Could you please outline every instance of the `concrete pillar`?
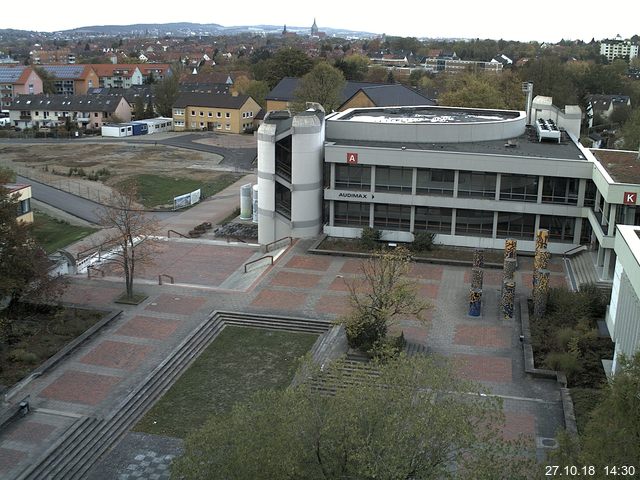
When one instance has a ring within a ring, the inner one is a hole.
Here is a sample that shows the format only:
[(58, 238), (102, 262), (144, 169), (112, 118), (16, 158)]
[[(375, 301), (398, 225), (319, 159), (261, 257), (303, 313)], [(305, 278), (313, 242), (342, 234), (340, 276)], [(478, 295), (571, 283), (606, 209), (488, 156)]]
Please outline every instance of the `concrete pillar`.
[(538, 204), (542, 203), (543, 188), (544, 182), (544, 176), (539, 176), (539, 180), (537, 196), (537, 202)]
[(413, 168), (412, 171), (412, 195), (415, 196), (417, 191), (417, 168)]
[(498, 213), (496, 210), (494, 213), (492, 228), (492, 238), (497, 238), (497, 229), (498, 217)]
[(376, 172), (376, 166), (374, 165), (372, 165), (370, 170), (371, 172), (371, 177), (370, 181), (371, 185), (370, 186), (370, 192), (373, 193), (375, 192)]
[(617, 209), (623, 206), (619, 206), (616, 204), (611, 204), (610, 206), (608, 230), (607, 235), (610, 236), (616, 235), (615, 234), (616, 219)]
[(602, 270), (601, 278), (605, 279), (610, 280), (610, 276), (609, 271), (610, 273), (611, 267), (612, 249), (604, 249), (604, 254)]
[(455, 170), (454, 175), (453, 195), (454, 199), (458, 197), (459, 177), (459, 170)]
[(453, 236), (455, 235), (455, 227), (456, 223), (457, 209), (453, 208), (455, 209), (452, 209), (451, 230), (450, 234)]
[(574, 232), (573, 243), (575, 244), (579, 244), (581, 243), (582, 227), (583, 221), (582, 223), (582, 218), (577, 218), (575, 219)]
[[(501, 173), (497, 173), (496, 178), (496, 187), (495, 200), (498, 201), (500, 200), (501, 180)], [(495, 234), (494, 237), (495, 239)]]
[(578, 197), (577, 206), (579, 207), (583, 207), (584, 205), (585, 196), (586, 190), (586, 184), (587, 180), (585, 179), (580, 179), (579, 183), (578, 192)]
[(334, 163), (330, 163), (330, 189), (335, 189), (335, 176), (336, 164)]

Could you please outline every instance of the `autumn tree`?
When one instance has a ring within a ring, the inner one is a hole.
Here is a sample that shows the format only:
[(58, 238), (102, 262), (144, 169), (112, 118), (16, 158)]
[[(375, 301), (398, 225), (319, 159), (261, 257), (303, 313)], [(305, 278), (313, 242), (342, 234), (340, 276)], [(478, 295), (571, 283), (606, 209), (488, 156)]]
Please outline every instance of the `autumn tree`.
[(46, 253), (37, 243), (31, 233), (31, 225), (23, 222), (17, 222), (16, 217), (20, 202), (17, 194), (12, 194), (5, 184), (11, 180), (11, 173), (0, 168), (0, 279), (0, 338), (5, 339), (12, 334), (13, 325), (8, 314), (17, 303), (26, 300), (33, 302), (51, 301), (58, 297), (64, 289), (65, 283), (63, 277), (48, 275), (52, 264)]
[(307, 74), (302, 78), (295, 93), (295, 110), (304, 110), (304, 106), (306, 102), (315, 102), (321, 104), (326, 112), (331, 112), (338, 108), (343, 102), (342, 94), (345, 83), (344, 77), (341, 71), (325, 62), (320, 62)]
[(624, 124), (621, 130), (621, 135), (624, 140), (624, 148), (628, 150), (637, 150), (640, 146), (640, 109), (636, 108)]
[[(347, 372), (342, 360), (323, 365), (323, 370), (307, 365), (310, 380), (280, 391), (260, 391), (245, 403), (237, 405), (228, 413), (211, 417), (202, 427), (187, 438), (184, 455), (172, 464), (172, 476), (189, 480), (212, 478), (239, 480), (262, 478), (295, 479), (366, 479), (395, 480), (436, 478), (441, 479), (487, 479), (496, 480), (537, 478), (533, 459), (527, 458), (521, 442), (504, 442), (501, 432), (503, 421), (500, 400), (494, 396), (483, 396), (479, 387), (454, 375), (451, 365), (442, 358), (422, 356), (407, 357), (403, 355), (371, 370), (371, 375), (355, 377), (352, 371)], [(311, 385), (322, 385), (336, 394), (326, 395)]]
[[(179, 80), (183, 69), (181, 65), (177, 64), (172, 66), (172, 75), (165, 75), (162, 80), (153, 84), (153, 95), (156, 109), (161, 116), (166, 117), (172, 117), (172, 111), (173, 105), (179, 94)], [(150, 80), (152, 77), (150, 74)]]
[(313, 68), (313, 62), (304, 51), (296, 48), (281, 48), (272, 56), (253, 64), (251, 68), (254, 79), (266, 82), (270, 89), (274, 87), (285, 77), (293, 77), (298, 78), (308, 73)]
[(370, 60), (366, 57), (362, 55), (350, 55), (336, 61), (334, 66), (342, 71), (346, 80), (351, 81), (363, 81), (366, 77), (369, 68)]
[(410, 315), (422, 322), (422, 314), (429, 308), (429, 304), (418, 297), (416, 283), (407, 277), (411, 268), (411, 259), (410, 252), (402, 246), (393, 250), (376, 252), (362, 263), (361, 270), (362, 278), (347, 282), (351, 311), (338, 321), (344, 324), (350, 346), (374, 354), (385, 340), (389, 326), (393, 325), (401, 315)]
[(265, 98), (270, 90), (268, 85), (266, 82), (257, 80), (251, 80), (243, 75), (237, 78), (233, 85), (234, 90), (240, 94), (250, 95), (263, 109), (266, 108), (266, 102)]
[(42, 81), (43, 85), (43, 94), (57, 94), (55, 84), (56, 79), (55, 75), (49, 72), (40, 66), (33, 66), (33, 68), (36, 73)]
[(127, 299), (134, 299), (133, 283), (137, 267), (152, 263), (155, 250), (153, 238), (158, 226), (157, 221), (147, 213), (143, 211), (137, 203), (138, 195), (138, 190), (135, 182), (127, 182), (120, 191), (114, 193), (100, 213), (100, 224), (105, 228), (107, 232), (102, 244), (105, 248), (109, 248), (108, 261), (112, 264), (123, 274), (125, 281), (125, 292)]

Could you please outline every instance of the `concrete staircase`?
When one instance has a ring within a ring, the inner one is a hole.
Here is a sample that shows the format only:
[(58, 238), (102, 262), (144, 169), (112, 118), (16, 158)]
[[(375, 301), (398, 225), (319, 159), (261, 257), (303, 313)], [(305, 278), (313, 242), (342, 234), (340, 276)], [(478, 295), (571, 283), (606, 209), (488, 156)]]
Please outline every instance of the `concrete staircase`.
[(579, 290), (582, 285), (593, 284), (599, 289), (606, 293), (611, 291), (611, 282), (601, 280), (596, 270), (593, 253), (589, 251), (583, 251), (569, 258), (565, 258), (565, 264), (569, 272), (570, 278), (575, 290)]
[(97, 460), (115, 444), (153, 405), (173, 384), (198, 356), (219, 334), (228, 325), (319, 334), (328, 331), (332, 326), (331, 322), (290, 317), (267, 316), (230, 312), (214, 312), (211, 317), (201, 324), (173, 350), (171, 354), (146, 377), (106, 418), (102, 419), (88, 416), (79, 419), (31, 465), (18, 476), (18, 480), (80, 480), (86, 477), (87, 473)]

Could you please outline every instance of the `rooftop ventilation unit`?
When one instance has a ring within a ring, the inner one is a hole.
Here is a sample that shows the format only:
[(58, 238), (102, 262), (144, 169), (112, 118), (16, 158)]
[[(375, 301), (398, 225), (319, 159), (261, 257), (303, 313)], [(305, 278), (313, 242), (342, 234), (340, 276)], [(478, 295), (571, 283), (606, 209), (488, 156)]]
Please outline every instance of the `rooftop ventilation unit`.
[(561, 141), (561, 133), (554, 121), (550, 119), (547, 120), (543, 119), (538, 119), (536, 122), (536, 131), (538, 135), (538, 140), (540, 143), (543, 139), (548, 140), (556, 140), (559, 144)]

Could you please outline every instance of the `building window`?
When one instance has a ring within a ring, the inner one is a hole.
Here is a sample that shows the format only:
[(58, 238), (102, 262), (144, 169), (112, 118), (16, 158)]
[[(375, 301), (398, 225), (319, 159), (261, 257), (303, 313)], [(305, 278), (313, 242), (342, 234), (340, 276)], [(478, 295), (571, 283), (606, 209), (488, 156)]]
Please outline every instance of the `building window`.
[(195, 123), (197, 122), (191, 122), (190, 124), (190, 128), (195, 129), (197, 124)]
[(208, 112), (208, 117), (212, 117), (213, 115), (213, 113), (212, 112)]
[(368, 203), (334, 201), (334, 226), (347, 226), (358, 227), (369, 226), (369, 214), (370, 208)]
[(221, 118), (222, 114), (221, 116), (221, 112), (217, 111), (219, 112), (216, 112), (216, 116), (217, 118)]
[(200, 122), (199, 124), (200, 128), (204, 128), (205, 124), (204, 126), (204, 122)]
[(176, 109), (175, 111), (175, 115), (178, 116), (184, 116), (184, 110), (180, 109)]
[(475, 210), (457, 209), (456, 214), (456, 218), (455, 235), (492, 237), (493, 231), (493, 221), (494, 213), (491, 211)]
[(230, 130), (231, 128), (230, 129), (230, 124), (227, 123), (225, 126), (225, 130)]
[(202, 111), (200, 111), (199, 114), (201, 117), (204, 116), (204, 112)]
[(498, 212), (497, 235), (498, 238), (514, 238), (526, 240), (533, 240), (534, 236), (535, 222), (535, 215), (531, 214), (526, 214), (515, 212)]
[(553, 215), (540, 215), (539, 229), (548, 229), (550, 239), (558, 242), (569, 243), (573, 243), (575, 222), (575, 217), (565, 217)]
[(411, 207), (407, 205), (385, 204), (374, 204), (374, 227), (389, 230), (409, 231), (410, 227)]
[(375, 178), (375, 190), (380, 192), (383, 191), (408, 193), (410, 194), (412, 190), (412, 168), (398, 167), (376, 167)]
[(17, 207), (17, 216), (25, 215), (31, 211), (30, 202), (30, 198), (26, 198), (26, 199), (20, 201)]
[(539, 177), (530, 175), (516, 175), (502, 174), (501, 178), (500, 195), (500, 200), (520, 201), (531, 202), (537, 202)]
[(191, 112), (191, 116), (195, 116), (196, 114), (195, 110), (192, 110)]
[(216, 129), (221, 130), (222, 128), (222, 124), (218, 123), (217, 125), (216, 123)]
[(289, 220), (291, 217), (291, 192), (288, 188), (277, 182), (276, 181), (275, 188), (275, 211)]
[(452, 208), (428, 207), (416, 207), (415, 210), (414, 232), (424, 231), (435, 233), (451, 234)]
[(364, 190), (369, 191), (371, 186), (371, 166), (365, 166), (342, 164), (335, 164), (335, 189), (352, 190)]
[(495, 173), (476, 172), (466, 171), (459, 171), (458, 193), (458, 197), (487, 198), (495, 198), (496, 184), (496, 179), (497, 177)]
[(94, 117), (98, 118), (96, 117), (98, 117), (98, 112), (94, 112)]
[(542, 203), (549, 203), (564, 204), (573, 205), (577, 205), (578, 197), (578, 193), (579, 179), (575, 178), (553, 177), (544, 177), (543, 184)]
[(435, 169), (423, 169), (419, 168), (417, 171), (417, 183), (416, 194), (430, 194), (448, 196), (453, 196), (454, 182), (455, 171), (451, 170)]
[(228, 118), (226, 119), (230, 118), (230, 114), (229, 112), (225, 112), (225, 118)]
[(595, 207), (595, 200), (596, 196), (597, 188), (594, 182), (590, 178), (586, 182), (585, 196), (584, 201), (584, 206), (589, 207)]

